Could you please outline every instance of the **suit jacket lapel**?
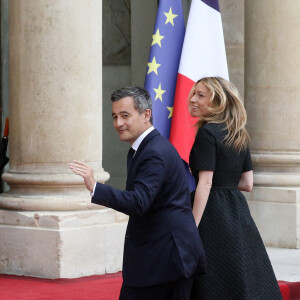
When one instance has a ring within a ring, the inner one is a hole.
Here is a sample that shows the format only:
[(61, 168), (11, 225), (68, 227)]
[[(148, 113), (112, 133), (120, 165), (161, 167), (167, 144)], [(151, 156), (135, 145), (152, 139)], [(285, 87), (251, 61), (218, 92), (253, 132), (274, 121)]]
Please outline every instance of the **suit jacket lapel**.
[(142, 150), (147, 144), (150, 140), (152, 140), (155, 136), (160, 134), (158, 130), (155, 129), (151, 131), (143, 140), (136, 151), (131, 164), (130, 165), (128, 170), (127, 171), (127, 176), (128, 178), (131, 170), (132, 170), (132, 166), (134, 165), (136, 159), (139, 155)]

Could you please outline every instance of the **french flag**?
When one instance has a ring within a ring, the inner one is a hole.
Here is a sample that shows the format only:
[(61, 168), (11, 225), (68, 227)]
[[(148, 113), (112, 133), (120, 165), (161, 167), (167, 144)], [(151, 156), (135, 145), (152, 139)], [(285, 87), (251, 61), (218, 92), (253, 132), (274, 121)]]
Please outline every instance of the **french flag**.
[(195, 138), (195, 124), (198, 120), (189, 114), (187, 101), (190, 90), (196, 81), (204, 77), (216, 76), (229, 79), (221, 17), (218, 0), (192, 0), (180, 61), (176, 86), (172, 119), (170, 137), (170, 141), (175, 147), (183, 160), (187, 163), (189, 162), (189, 154)]

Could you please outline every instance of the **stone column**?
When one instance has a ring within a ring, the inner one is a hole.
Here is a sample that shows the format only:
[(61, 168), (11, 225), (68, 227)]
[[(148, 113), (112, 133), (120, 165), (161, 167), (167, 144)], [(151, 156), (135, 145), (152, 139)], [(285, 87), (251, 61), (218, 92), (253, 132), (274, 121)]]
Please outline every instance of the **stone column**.
[(279, 0), (270, 1), (266, 0), (245, 1), (245, 80), (246, 106), (248, 113), (248, 127), (252, 140), (251, 147), (255, 173), (254, 180), (255, 188), (248, 198), (251, 210), (266, 245), (278, 247), (299, 248), (300, 244), (300, 139), (299, 131), (300, 125), (300, 90), (299, 86), (300, 76), (300, 53), (299, 49), (300, 41), (300, 26), (299, 19), (300, 1), (290, 1), (289, 4)]
[(234, 83), (238, 89), (241, 96), (244, 100), (244, 1), (236, 0), (221, 0), (219, 1), (223, 27), (226, 50), (227, 61), (230, 81)]
[[(98, 181), (103, 182), (109, 178), (109, 174), (102, 169), (102, 0), (83, 0), (10, 0), (9, 6), (10, 76), (10, 169), (1, 177), (10, 185), (10, 191), (0, 196), (0, 243), (0, 273), (53, 278), (82, 276), (120, 270), (124, 224), (113, 224), (117, 221), (123, 221), (122, 217), (111, 210), (90, 204), (90, 196), (83, 184), (83, 179), (68, 170), (68, 163), (74, 159), (86, 162), (92, 166)], [(120, 234), (119, 238), (113, 234)]]

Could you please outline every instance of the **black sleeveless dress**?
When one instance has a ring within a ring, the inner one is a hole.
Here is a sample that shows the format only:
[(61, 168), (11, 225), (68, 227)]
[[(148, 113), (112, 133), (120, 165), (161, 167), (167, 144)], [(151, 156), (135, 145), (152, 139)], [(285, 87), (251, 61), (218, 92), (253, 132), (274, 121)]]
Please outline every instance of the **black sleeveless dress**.
[(191, 296), (191, 300), (273, 300), (282, 299), (281, 293), (265, 248), (256, 226), (252, 218), (246, 201), (243, 195), (237, 188), (241, 173), (252, 170), (252, 163), (249, 149), (239, 153), (225, 144), (224, 138), (227, 133), (224, 124), (207, 123), (200, 128), (198, 132), (190, 154), (190, 168), (197, 184), (198, 180), (198, 172), (202, 170), (209, 170), (214, 171), (212, 187), (203, 216), (199, 225), (199, 229), (207, 259), (207, 274), (196, 276)]

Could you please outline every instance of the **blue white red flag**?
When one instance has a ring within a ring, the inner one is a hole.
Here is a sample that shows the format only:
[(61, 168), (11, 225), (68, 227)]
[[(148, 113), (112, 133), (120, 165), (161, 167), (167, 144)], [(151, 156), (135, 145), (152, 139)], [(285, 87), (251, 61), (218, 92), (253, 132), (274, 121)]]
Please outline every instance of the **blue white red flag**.
[(195, 124), (197, 120), (189, 115), (187, 100), (190, 90), (196, 81), (204, 77), (217, 76), (229, 79), (227, 64), (221, 17), (218, 0), (192, 0), (180, 62), (179, 68), (175, 95), (170, 138), (171, 143), (174, 145), (184, 161), (188, 163), (190, 151), (195, 138)]
[(161, 0), (159, 3), (154, 31), (152, 37), (152, 43), (149, 56), (147, 72), (145, 80), (145, 87), (150, 94), (153, 101), (153, 126), (158, 129), (163, 136), (169, 139), (173, 107), (177, 76), (185, 30), (181, 0)]

